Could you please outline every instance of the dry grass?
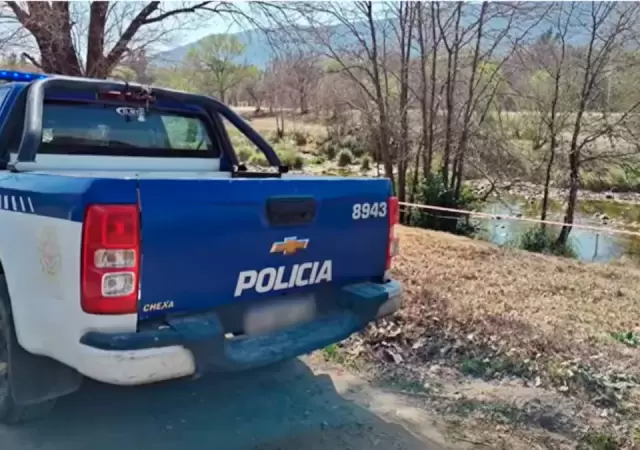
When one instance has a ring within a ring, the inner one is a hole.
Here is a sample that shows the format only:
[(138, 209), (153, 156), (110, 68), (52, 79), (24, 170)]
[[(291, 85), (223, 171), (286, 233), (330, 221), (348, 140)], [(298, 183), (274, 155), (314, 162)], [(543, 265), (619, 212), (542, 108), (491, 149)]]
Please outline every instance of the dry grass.
[[(285, 131), (290, 132), (293, 130), (304, 131), (315, 137), (321, 137), (326, 135), (326, 127), (321, 123), (317, 121), (311, 116), (302, 116), (292, 111), (285, 111)], [(268, 134), (276, 131), (277, 129), (275, 114), (267, 114), (256, 116), (254, 108), (248, 107), (233, 107), (235, 111), (251, 119), (251, 126), (258, 132), (262, 134)]]
[[(612, 338), (611, 332), (640, 331), (640, 270), (632, 267), (581, 263), (574, 260), (536, 254), (438, 232), (400, 227), (400, 254), (394, 262), (394, 276), (404, 284), (404, 305), (396, 315), (352, 337), (339, 349), (332, 348), (334, 360), (349, 364), (386, 383), (425, 398), (429, 408), (438, 411), (463, 434), (477, 439), (486, 432), (490, 443), (498, 442), (495, 432), (508, 424), (509, 434), (526, 436), (536, 443), (528, 448), (575, 448), (578, 442), (598, 442), (576, 448), (605, 449), (640, 448), (640, 347), (628, 346)], [(484, 394), (497, 389), (501, 391), (488, 401)], [(503, 448), (517, 448), (508, 438)], [(531, 414), (531, 407), (538, 408), (541, 417)], [(601, 440), (611, 442), (613, 446), (599, 446)]]
[[(456, 349), (473, 345), (480, 353), (509, 355), (524, 358), (552, 360), (578, 359), (590, 366), (610, 368), (615, 366), (626, 372), (640, 373), (639, 350), (627, 347), (611, 338), (610, 332), (624, 332), (637, 329), (640, 319), (640, 271), (634, 268), (582, 263), (567, 259), (529, 253), (515, 249), (499, 248), (491, 244), (442, 233), (402, 227), (400, 231), (401, 253), (394, 263), (396, 278), (402, 281), (406, 290), (405, 303), (397, 318), (401, 328), (402, 347), (418, 352), (436, 337), (447, 340)], [(369, 339), (380, 340), (380, 330), (369, 330)]]

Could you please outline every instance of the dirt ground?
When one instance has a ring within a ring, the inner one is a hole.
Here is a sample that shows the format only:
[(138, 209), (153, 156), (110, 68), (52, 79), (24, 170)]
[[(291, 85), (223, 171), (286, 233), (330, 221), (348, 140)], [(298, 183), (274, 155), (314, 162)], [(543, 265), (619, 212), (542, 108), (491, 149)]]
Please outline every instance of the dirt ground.
[(183, 380), (143, 387), (125, 388), (87, 382), (80, 391), (60, 400), (51, 417), (16, 427), (0, 427), (0, 449), (5, 450), (130, 450), (252, 450), (347, 450), (441, 450), (444, 440), (432, 423), (430, 415), (413, 405), (402, 396), (372, 386), (365, 380), (348, 372), (303, 358), (291, 361), (268, 368), (243, 373), (204, 377), (196, 381)]

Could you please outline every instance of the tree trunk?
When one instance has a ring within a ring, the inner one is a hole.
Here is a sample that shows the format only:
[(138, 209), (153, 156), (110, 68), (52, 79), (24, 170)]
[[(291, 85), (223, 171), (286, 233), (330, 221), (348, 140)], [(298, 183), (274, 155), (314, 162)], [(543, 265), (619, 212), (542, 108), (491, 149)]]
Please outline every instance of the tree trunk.
[(463, 120), (463, 128), (458, 147), (458, 151), (454, 165), (455, 169), (453, 176), (455, 180), (454, 198), (459, 199), (461, 192), (461, 188), (464, 175), (464, 159), (468, 142), (471, 119), (473, 111), (473, 107), (475, 92), (475, 83), (480, 57), (480, 50), (483, 33), (484, 18), (488, 7), (488, 1), (483, 1), (479, 19), (477, 38), (473, 56), (473, 61), (471, 67), (471, 76), (469, 82), (467, 100)]

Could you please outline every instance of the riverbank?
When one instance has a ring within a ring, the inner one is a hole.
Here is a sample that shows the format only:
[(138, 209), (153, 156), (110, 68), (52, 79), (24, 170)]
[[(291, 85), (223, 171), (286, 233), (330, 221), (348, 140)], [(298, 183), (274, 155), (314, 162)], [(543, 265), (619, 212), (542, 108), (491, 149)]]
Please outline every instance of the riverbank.
[[(542, 185), (522, 181), (516, 180), (504, 182), (496, 186), (497, 193), (519, 196), (528, 199), (542, 199), (544, 189)], [(623, 203), (640, 204), (640, 192), (594, 191), (581, 189), (578, 194), (579, 201), (614, 201)], [(471, 180), (466, 183), (477, 193), (481, 194), (489, 191), (491, 186), (490, 182), (486, 180)], [(551, 187), (549, 193), (551, 199), (560, 202), (565, 202), (568, 195), (568, 190), (564, 188)]]
[(403, 282), (406, 291), (404, 307), (396, 316), (348, 340), (335, 354), (347, 362), (363, 361), (374, 366), (379, 378), (400, 379), (405, 386), (422, 386), (429, 381), (434, 367), (448, 367), (464, 375), (489, 380), (511, 380), (525, 386), (542, 388), (579, 400), (583, 406), (577, 413), (591, 418), (584, 422), (621, 442), (631, 442), (636, 426), (640, 427), (640, 306), (640, 270), (609, 264), (589, 264), (567, 259), (535, 254), (442, 233), (400, 227), (401, 253), (394, 265), (393, 275)]

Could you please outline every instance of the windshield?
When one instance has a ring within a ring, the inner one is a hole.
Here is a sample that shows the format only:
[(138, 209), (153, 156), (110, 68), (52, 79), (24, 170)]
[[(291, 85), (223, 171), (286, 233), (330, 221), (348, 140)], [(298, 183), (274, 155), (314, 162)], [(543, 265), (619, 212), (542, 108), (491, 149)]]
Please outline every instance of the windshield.
[(46, 153), (106, 154), (140, 156), (188, 156), (205, 157), (218, 156), (207, 127), (201, 117), (189, 114), (154, 110), (146, 111), (142, 108), (127, 106), (96, 104), (68, 103), (46, 103), (44, 106), (41, 145), (41, 152)]

